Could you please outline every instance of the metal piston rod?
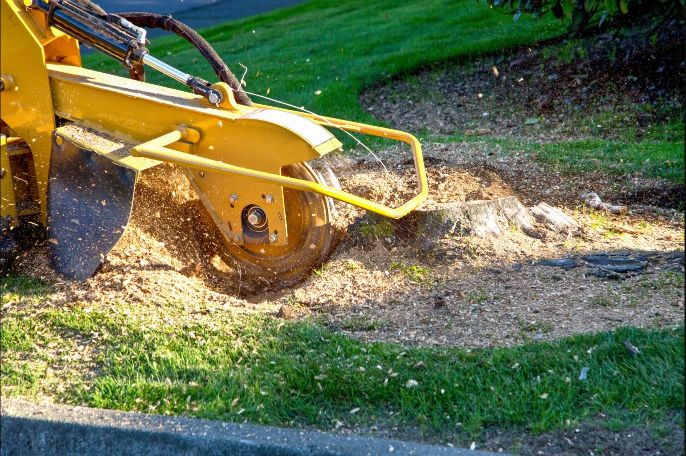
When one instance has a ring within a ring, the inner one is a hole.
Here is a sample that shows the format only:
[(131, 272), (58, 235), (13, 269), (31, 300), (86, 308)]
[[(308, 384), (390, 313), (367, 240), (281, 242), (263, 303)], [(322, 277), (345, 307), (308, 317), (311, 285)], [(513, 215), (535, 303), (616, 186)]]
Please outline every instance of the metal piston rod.
[(210, 83), (200, 78), (186, 73), (150, 55), (144, 44), (144, 36), (127, 21), (123, 20), (115, 15), (117, 22), (110, 22), (68, 0), (51, 0), (47, 2), (39, 0), (33, 0), (31, 7), (39, 9), (47, 14), (49, 25), (95, 48), (122, 63), (125, 67), (130, 68), (133, 62), (139, 62), (191, 88), (194, 93), (204, 96), (210, 103), (215, 105), (221, 103), (224, 97), (220, 91), (211, 87)]
[(189, 87), (196, 93), (200, 92), (212, 104), (220, 104), (223, 100), (222, 94), (218, 90), (210, 88), (207, 82), (184, 72), (146, 53), (141, 59), (144, 64)]

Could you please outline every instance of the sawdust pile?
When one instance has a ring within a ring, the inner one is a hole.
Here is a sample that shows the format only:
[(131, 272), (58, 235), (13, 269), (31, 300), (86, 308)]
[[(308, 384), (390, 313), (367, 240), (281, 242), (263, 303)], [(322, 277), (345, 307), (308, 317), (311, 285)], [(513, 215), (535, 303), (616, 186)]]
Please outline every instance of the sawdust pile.
[(137, 187), (131, 219), (125, 234), (109, 256), (109, 264), (113, 267), (136, 263), (156, 262), (180, 270), (202, 262), (193, 221), (197, 216), (197, 196), (182, 173), (171, 167), (163, 165), (145, 172)]
[[(436, 203), (463, 202), (473, 200), (490, 200), (514, 195), (512, 188), (495, 172), (483, 168), (468, 170), (452, 167), (439, 159), (430, 159), (431, 163), (427, 164), (427, 178), (430, 183), (430, 197), (421, 207), (425, 209), (432, 209)], [(334, 170), (342, 181), (345, 189), (355, 194), (364, 195), (372, 200), (393, 206), (398, 206), (413, 197), (418, 191), (414, 169), (411, 162), (405, 162), (390, 168), (387, 174), (378, 164), (364, 160), (352, 166), (335, 168)]]
[[(181, 170), (169, 165), (161, 165), (142, 172), (137, 184), (131, 219), (124, 234), (95, 276), (82, 284), (66, 282), (52, 270), (47, 247), (38, 247), (20, 257), (18, 267), (21, 272), (57, 284), (62, 291), (58, 298), (69, 301), (84, 299), (92, 300), (113, 299), (132, 301), (152, 300), (163, 303), (168, 300), (233, 300), (240, 296), (260, 291), (254, 285), (241, 280), (240, 274), (218, 254), (222, 247), (218, 231), (206, 222), (199, 198)], [(342, 156), (330, 157), (326, 162), (338, 177), (345, 190), (395, 207), (415, 195), (417, 188), (412, 162), (390, 150), (384, 158), (389, 172), (384, 171), (377, 162), (364, 159), (354, 160)], [(486, 170), (468, 171), (450, 166), (439, 159), (430, 158), (427, 170), (430, 183), (430, 198), (423, 207), (430, 207), (436, 203), (477, 199), (489, 199), (513, 195), (513, 191), (496, 173)], [(365, 212), (347, 204), (337, 204), (336, 225), (343, 232)]]
[[(143, 276), (141, 282), (158, 295), (173, 299), (197, 299), (202, 296), (221, 300), (250, 290), (249, 284), (242, 282), (239, 272), (220, 257), (219, 252), (222, 248), (220, 234), (215, 227), (207, 223), (203, 207), (195, 191), (179, 168), (166, 165), (161, 165), (145, 172), (138, 184), (130, 223), (124, 235), (109, 255), (101, 273), (134, 272)], [(150, 280), (145, 280), (147, 274)]]
[(47, 247), (39, 247), (20, 256), (17, 266), (20, 272), (56, 284), (58, 292), (52, 299), (71, 302), (80, 300), (95, 301), (117, 300), (128, 302), (149, 302), (161, 304), (170, 301), (232, 301), (238, 293), (240, 285), (235, 271), (218, 258), (216, 235), (204, 221), (200, 201), (182, 172), (170, 166), (162, 165), (143, 172), (137, 184), (131, 218), (123, 236), (110, 253), (101, 267), (92, 278), (82, 283), (66, 282), (52, 270)]
[[(419, 192), (419, 188), (413, 161), (408, 157), (409, 153), (398, 148), (389, 148), (377, 154), (384, 166), (375, 159), (369, 157), (354, 159), (338, 154), (330, 154), (318, 160), (311, 162), (316, 170), (320, 171), (325, 167), (330, 169), (337, 177), (343, 190), (348, 192), (394, 208), (408, 201)], [(462, 202), (476, 200), (492, 200), (516, 195), (515, 190), (494, 170), (479, 166), (473, 167), (458, 166), (445, 159), (427, 155), (425, 161), (429, 191), (429, 197), (420, 207), (426, 210), (435, 209), (440, 203)], [(347, 204), (336, 202), (336, 223), (346, 229), (358, 218), (364, 215), (364, 211)]]

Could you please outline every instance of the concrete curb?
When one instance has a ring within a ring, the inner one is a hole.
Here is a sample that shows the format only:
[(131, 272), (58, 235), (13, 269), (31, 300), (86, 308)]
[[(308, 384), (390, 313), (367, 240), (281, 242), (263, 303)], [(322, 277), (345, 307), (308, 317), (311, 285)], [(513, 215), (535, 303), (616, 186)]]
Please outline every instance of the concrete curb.
[(27, 455), (129, 455), (133, 456), (182, 455), (291, 456), (404, 455), (487, 456), (493, 453), (355, 436), (341, 436), (313, 431), (303, 431), (263, 426), (236, 424), (181, 417), (172, 417), (78, 407), (36, 404), (20, 400), (4, 399), (2, 403), (0, 456)]

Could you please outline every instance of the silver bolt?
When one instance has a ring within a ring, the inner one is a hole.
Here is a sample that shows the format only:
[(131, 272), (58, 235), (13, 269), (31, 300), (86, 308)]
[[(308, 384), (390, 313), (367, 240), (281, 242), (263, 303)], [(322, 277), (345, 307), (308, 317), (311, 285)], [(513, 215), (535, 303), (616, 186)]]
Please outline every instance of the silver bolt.
[(236, 194), (232, 194), (229, 198), (229, 202), (232, 204), (235, 204), (238, 200), (238, 196)]
[(205, 175), (204, 171), (199, 171), (199, 175), (200, 177), (204, 177)]
[(278, 235), (275, 233), (273, 233), (269, 235), (269, 239), (270, 243), (276, 243), (278, 240)]
[(247, 221), (248, 219), (249, 224), (253, 225), (254, 226), (258, 224), (260, 222), (260, 218), (259, 217), (255, 212), (251, 212), (248, 216)]
[(242, 239), (242, 234), (240, 233), (236, 233), (234, 236), (235, 243), (236, 242), (240, 242)]
[(221, 94), (218, 92), (213, 90), (208, 93), (208, 101), (212, 104), (217, 104), (221, 102), (222, 100)]
[(270, 194), (265, 196), (265, 202), (268, 204), (272, 204), (274, 201), (274, 199), (272, 195)]

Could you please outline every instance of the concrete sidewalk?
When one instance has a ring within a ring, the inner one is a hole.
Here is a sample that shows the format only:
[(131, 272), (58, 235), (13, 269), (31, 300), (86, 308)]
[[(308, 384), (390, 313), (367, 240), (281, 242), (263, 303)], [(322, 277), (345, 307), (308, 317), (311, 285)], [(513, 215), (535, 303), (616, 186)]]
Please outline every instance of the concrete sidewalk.
[(29, 455), (143, 455), (150, 456), (163, 455), (310, 456), (385, 455), (460, 456), (486, 456), (492, 453), (354, 436), (338, 436), (320, 432), (228, 423), (198, 419), (164, 416), (67, 406), (41, 405), (19, 400), (2, 399), (0, 456)]

